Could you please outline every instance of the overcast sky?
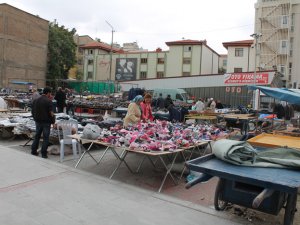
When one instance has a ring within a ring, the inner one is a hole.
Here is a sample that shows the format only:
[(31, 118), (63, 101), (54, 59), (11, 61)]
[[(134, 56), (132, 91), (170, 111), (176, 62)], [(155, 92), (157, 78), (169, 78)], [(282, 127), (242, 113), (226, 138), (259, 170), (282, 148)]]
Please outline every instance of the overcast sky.
[(108, 21), (114, 27), (114, 42), (121, 44), (131, 42), (137, 42), (139, 46), (149, 50), (155, 50), (158, 46), (164, 50), (169, 50), (164, 42), (185, 39), (202, 40), (206, 39), (209, 46), (220, 54), (227, 54), (227, 50), (223, 47), (222, 42), (245, 40), (251, 39), (250, 34), (254, 33), (254, 18), (255, 14), (254, 5), (258, 0), (104, 0), (87, 0), (83, 1), (65, 0), (8, 0), (1, 3), (6, 3), (32, 14), (52, 22), (56, 19), (59, 25), (63, 25), (71, 30), (74, 27), (79, 35), (88, 35), (93, 38), (100, 38), (102, 42), (111, 43), (111, 29), (105, 21)]

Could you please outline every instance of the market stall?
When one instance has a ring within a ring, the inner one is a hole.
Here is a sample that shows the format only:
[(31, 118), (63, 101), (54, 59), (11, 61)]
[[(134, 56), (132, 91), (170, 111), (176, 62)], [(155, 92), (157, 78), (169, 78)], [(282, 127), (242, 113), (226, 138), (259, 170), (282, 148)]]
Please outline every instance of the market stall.
[[(90, 144), (87, 148), (83, 148), (84, 152), (77, 162), (75, 166), (76, 167), (80, 164), (84, 157), (84, 155), (88, 155), (94, 160), (96, 164), (99, 164), (107, 152), (110, 151), (114, 154), (118, 162), (117, 166), (110, 176), (112, 178), (121, 165), (124, 163), (128, 169), (132, 172), (131, 168), (126, 161), (128, 156), (134, 153), (142, 157), (137, 170), (138, 172), (147, 157), (155, 168), (157, 165), (153, 162), (152, 158), (157, 158), (161, 163), (166, 172), (165, 173), (163, 180), (159, 189), (161, 191), (165, 181), (168, 176), (175, 180), (172, 174), (172, 170), (175, 160), (178, 159), (179, 155), (182, 156), (183, 166), (186, 158), (190, 159), (194, 153), (199, 152), (206, 154), (206, 149), (208, 145), (211, 148), (210, 142), (219, 138), (225, 138), (230, 133), (226, 130), (224, 130), (212, 125), (188, 125), (180, 123), (173, 123), (166, 121), (155, 121), (157, 122), (141, 123), (135, 126), (129, 127), (125, 129), (118, 124), (110, 129), (101, 129), (99, 133), (94, 134), (98, 137), (95, 139), (89, 139), (84, 135), (73, 135), (70, 137), (78, 139), (82, 144), (86, 143)], [(91, 147), (96, 144), (106, 147), (98, 160), (90, 153)], [(184, 167), (182, 167), (181, 176), (183, 172)]]

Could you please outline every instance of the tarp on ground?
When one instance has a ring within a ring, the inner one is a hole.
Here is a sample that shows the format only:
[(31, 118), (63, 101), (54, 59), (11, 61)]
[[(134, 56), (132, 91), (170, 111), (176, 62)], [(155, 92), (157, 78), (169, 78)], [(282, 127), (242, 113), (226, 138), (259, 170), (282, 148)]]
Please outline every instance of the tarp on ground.
[(249, 84), (248, 89), (253, 90), (259, 89), (260, 91), (266, 95), (274, 98), (279, 100), (288, 102), (292, 104), (300, 105), (300, 93), (294, 92), (289, 90), (285, 88), (276, 88), (261, 86), (250, 85)]

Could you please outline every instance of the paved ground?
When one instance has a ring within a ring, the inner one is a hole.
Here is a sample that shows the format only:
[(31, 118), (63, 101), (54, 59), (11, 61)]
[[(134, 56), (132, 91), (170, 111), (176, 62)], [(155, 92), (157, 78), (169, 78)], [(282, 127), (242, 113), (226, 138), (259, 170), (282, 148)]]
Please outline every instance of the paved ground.
[[(77, 169), (74, 169), (75, 162), (70, 154), (62, 164), (58, 162), (59, 157), (52, 155), (47, 159), (31, 156), (29, 147), (20, 147), (26, 141), (20, 138), (12, 141), (0, 140), (0, 151), (2, 156), (0, 160), (0, 173), (2, 178), (0, 182), (0, 224), (127, 224), (194, 224), (198, 223), (205, 224), (255, 224), (269, 225), (282, 224), (283, 211), (277, 217), (234, 206), (229, 207), (225, 212), (218, 212), (213, 209), (214, 192), (217, 180), (215, 177), (207, 183), (198, 185), (188, 190), (184, 188), (185, 180), (181, 179), (179, 185), (174, 185), (172, 181), (168, 178), (161, 194), (157, 192), (162, 179), (162, 171), (153, 168), (146, 160), (139, 174), (133, 174), (123, 165), (111, 180), (108, 178), (116, 166), (117, 161), (112, 153), (107, 154), (99, 166), (87, 155)], [(128, 158), (128, 164), (135, 169), (139, 160), (134, 154)], [(91, 153), (98, 158), (102, 151), (95, 150)], [(297, 212), (295, 224), (300, 224), (300, 217)]]

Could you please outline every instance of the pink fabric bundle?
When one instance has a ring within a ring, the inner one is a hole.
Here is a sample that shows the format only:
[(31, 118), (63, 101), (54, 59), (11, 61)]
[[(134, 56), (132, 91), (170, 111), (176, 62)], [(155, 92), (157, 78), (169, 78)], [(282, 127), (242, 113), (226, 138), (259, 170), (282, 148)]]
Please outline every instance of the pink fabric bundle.
[(125, 129), (118, 125), (109, 129), (111, 130), (102, 130), (101, 134), (99, 138), (101, 141), (112, 144), (118, 147), (122, 146), (139, 151), (171, 151), (177, 148), (184, 147), (188, 147), (202, 141), (204, 139), (208, 140), (212, 140), (226, 135), (228, 131), (219, 129), (218, 127), (198, 124), (194, 125), (189, 125), (177, 123), (174, 124), (170, 122), (166, 121), (157, 121), (159, 120), (147, 123), (139, 123), (134, 126), (130, 126)]

